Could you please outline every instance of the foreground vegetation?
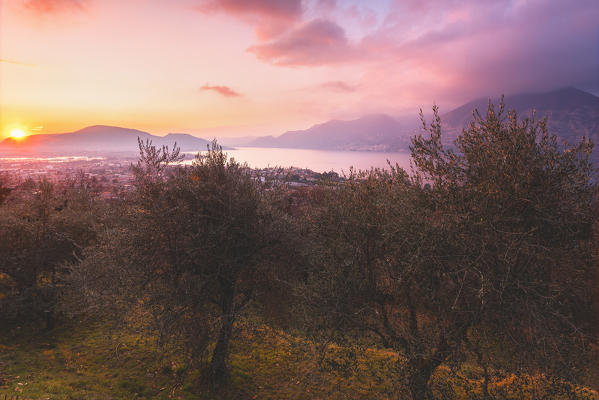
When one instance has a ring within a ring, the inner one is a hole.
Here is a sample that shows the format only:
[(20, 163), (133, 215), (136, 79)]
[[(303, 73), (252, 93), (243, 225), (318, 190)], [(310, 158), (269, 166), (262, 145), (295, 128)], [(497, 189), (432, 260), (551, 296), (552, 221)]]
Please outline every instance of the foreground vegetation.
[(95, 185), (83, 175), (60, 183), (27, 181), (15, 188), (0, 190), (0, 316), (3, 351), (0, 362), (3, 389), (32, 398), (175, 398), (483, 398), (596, 398), (597, 335), (596, 184), (595, 170), (589, 161), (592, 144), (584, 140), (571, 147), (547, 133), (545, 122), (519, 118), (490, 105), (485, 118), (479, 115), (450, 148), (444, 144), (437, 109), (430, 125), (423, 119), (423, 134), (413, 138), (412, 155), (415, 167), (410, 175), (399, 168), (353, 172), (342, 182), (324, 181), (308, 190), (293, 190), (266, 175), (257, 180), (248, 168), (227, 157), (216, 143), (190, 167), (180, 167), (178, 149), (159, 148), (140, 141), (140, 161), (133, 167), (134, 189), (109, 202), (99, 199)]
[[(406, 389), (397, 383), (397, 363), (399, 355), (384, 349), (330, 345), (323, 352), (321, 347), (304, 337), (245, 322), (237, 327), (238, 333), (232, 343), (230, 384), (218, 393), (198, 383), (199, 369), (192, 369), (180, 354), (161, 351), (154, 338), (134, 332), (114, 332), (105, 325), (91, 324), (64, 327), (44, 338), (25, 332), (19, 332), (3, 343), (1, 356), (0, 398), (19, 395), (19, 399), (131, 399), (135, 398), (182, 399), (204, 398), (209, 399), (345, 399), (349, 398), (372, 399), (410, 399)], [(582, 399), (599, 399), (599, 394), (587, 388), (570, 386), (567, 382), (539, 377), (502, 373), (490, 385), (490, 393), (495, 399), (573, 398), (562, 393), (570, 392)], [(467, 363), (456, 369), (442, 368), (433, 376), (432, 387), (436, 398), (481, 398), (482, 371), (476, 365)]]

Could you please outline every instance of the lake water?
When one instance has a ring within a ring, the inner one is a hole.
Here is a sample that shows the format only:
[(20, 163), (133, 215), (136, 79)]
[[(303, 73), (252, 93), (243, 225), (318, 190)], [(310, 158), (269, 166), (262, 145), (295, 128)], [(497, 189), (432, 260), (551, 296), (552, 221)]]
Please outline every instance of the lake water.
[[(410, 171), (410, 154), (406, 152), (378, 152), (356, 151), (336, 151), (303, 149), (241, 147), (223, 151), (240, 163), (247, 163), (251, 168), (286, 167), (306, 168), (318, 172), (325, 172), (334, 171), (338, 173), (348, 173), (351, 167), (357, 170), (368, 170), (372, 168), (389, 168), (388, 161), (394, 165), (397, 164), (406, 171)], [(95, 162), (107, 160), (108, 159), (100, 155), (96, 156), (70, 155), (72, 156), (20, 157), (0, 157), (0, 170), (3, 163), (17, 163), (40, 162), (50, 163)], [(126, 159), (134, 159), (138, 156), (133, 153), (120, 155)], [(182, 164), (191, 164), (193, 160), (185, 160)], [(185, 154), (194, 155), (198, 152), (185, 152)], [(117, 157), (112, 153), (111, 158)]]
[(77, 156), (58, 156), (54, 157), (0, 157), (0, 162), (38, 162), (61, 163), (66, 163), (80, 161), (91, 161), (104, 160), (106, 157), (99, 157)]
[[(362, 170), (367, 170), (371, 168), (383, 168), (388, 169), (388, 159), (393, 165), (397, 164), (408, 172), (410, 168), (410, 154), (406, 152), (377, 152), (355, 151), (337, 151), (301, 149), (240, 147), (232, 150), (223, 151), (240, 163), (246, 162), (251, 168), (282, 167), (289, 167), (306, 168), (318, 172), (334, 171), (340, 173), (349, 171), (350, 167)], [(193, 160), (187, 160), (185, 164), (190, 164)]]

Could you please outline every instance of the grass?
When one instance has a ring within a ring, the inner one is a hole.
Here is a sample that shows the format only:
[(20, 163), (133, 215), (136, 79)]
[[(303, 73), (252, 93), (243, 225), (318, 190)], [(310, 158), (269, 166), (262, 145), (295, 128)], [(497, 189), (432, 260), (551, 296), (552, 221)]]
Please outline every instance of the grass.
[[(176, 354), (163, 355), (153, 339), (133, 332), (116, 335), (100, 325), (82, 325), (59, 329), (50, 336), (42, 337), (19, 333), (4, 338), (0, 347), (0, 399), (18, 395), (20, 399), (300, 399), (387, 399), (408, 398), (403, 382), (396, 377), (401, 377), (401, 359), (393, 352), (378, 349), (330, 345), (323, 356), (314, 343), (302, 337), (282, 333), (265, 326), (254, 328), (248, 326), (238, 327), (238, 334), (232, 345), (230, 362), (231, 368), (230, 384), (224, 391), (214, 393), (199, 385), (200, 372), (187, 366), (181, 357)], [(433, 386), (439, 398), (475, 398), (480, 395), (480, 371), (475, 367), (467, 365), (457, 372), (442, 366), (434, 377)], [(491, 392), (499, 398), (512, 399), (556, 398), (551, 391), (556, 389), (542, 378), (522, 377), (507, 375), (491, 384)], [(597, 392), (577, 387), (579, 398), (599, 399)]]

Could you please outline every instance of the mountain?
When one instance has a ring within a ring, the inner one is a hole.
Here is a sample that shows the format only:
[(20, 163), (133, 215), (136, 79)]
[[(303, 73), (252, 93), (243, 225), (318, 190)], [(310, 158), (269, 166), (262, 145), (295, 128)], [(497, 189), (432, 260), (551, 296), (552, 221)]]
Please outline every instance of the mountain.
[(410, 137), (407, 133), (411, 131), (407, 125), (385, 114), (377, 114), (365, 116), (355, 120), (348, 121), (334, 120), (319, 124), (305, 130), (289, 131), (277, 137), (269, 136), (261, 137), (248, 144), (256, 147), (274, 147), (341, 150), (368, 150), (383, 151), (405, 149), (409, 144)]
[[(416, 117), (410, 122), (402, 121), (385, 114), (375, 114), (348, 121), (334, 120), (313, 126), (305, 130), (289, 131), (277, 137), (267, 136), (252, 139), (245, 137), (236, 144), (240, 146), (286, 148), (298, 148), (332, 150), (408, 151), (410, 143), (410, 138), (419, 132)], [(152, 140), (155, 145), (172, 147), (175, 141), (182, 151), (197, 151), (206, 149), (208, 141), (183, 133), (171, 133), (163, 137), (132, 129), (98, 125), (88, 127), (72, 133), (31, 135), (19, 141), (9, 138), (0, 143), (0, 152), (11, 152), (21, 154), (35, 152), (59, 152), (64, 154), (86, 152), (137, 152), (137, 138)], [(538, 118), (547, 117), (549, 132), (554, 133), (572, 143), (579, 141), (583, 136), (590, 137), (599, 147), (599, 97), (574, 88), (567, 88), (545, 93), (529, 93), (504, 97), (507, 110), (515, 109), (520, 118), (531, 115), (534, 109)], [(484, 114), (489, 102), (488, 98), (482, 98), (465, 104), (441, 116), (444, 132), (449, 143), (472, 119), (472, 110), (477, 109)], [(496, 105), (500, 100), (492, 99)]]
[(195, 151), (206, 150), (207, 146), (209, 146), (211, 142), (207, 140), (196, 137), (189, 134), (183, 133), (170, 133), (162, 137), (153, 136), (158, 139), (152, 139), (153, 143), (160, 145), (166, 145), (172, 148), (174, 142), (180, 147), (182, 151)]
[[(413, 123), (402, 122), (384, 114), (372, 115), (349, 121), (341, 121), (335, 120), (316, 125), (306, 130), (289, 131), (277, 137), (269, 136), (261, 137), (251, 142), (237, 145), (243, 146), (299, 148), (337, 150), (361, 150), (384, 151), (394, 150), (405, 151), (409, 150), (410, 138), (419, 131), (416, 118)], [(547, 117), (549, 133), (554, 133), (572, 143), (579, 141), (584, 136), (590, 138), (599, 146), (599, 98), (589, 93), (573, 88), (567, 88), (545, 93), (529, 93), (504, 97), (507, 110), (515, 109), (520, 118), (531, 115), (534, 109), (538, 118)], [(473, 110), (478, 109), (484, 116), (489, 102), (489, 98), (482, 98), (465, 104), (441, 116), (445, 136), (449, 144), (473, 118)], [(496, 105), (500, 99), (492, 99)]]
[[(548, 132), (555, 134), (571, 143), (577, 142), (584, 136), (592, 139), (595, 144), (599, 145), (599, 97), (575, 88), (565, 88), (545, 93), (531, 93), (515, 95), (505, 97), (506, 110), (515, 110), (519, 118), (530, 117), (535, 109), (537, 118), (547, 117)], [(465, 104), (448, 113), (441, 116), (442, 123), (448, 133), (454, 137), (473, 120), (473, 110), (478, 109), (483, 118), (489, 103), (489, 98), (481, 98)], [(499, 98), (491, 100), (496, 106), (499, 102)]]
[(179, 146), (182, 151), (197, 151), (206, 149), (209, 142), (188, 134), (178, 133), (172, 133), (162, 137), (138, 130), (111, 126), (97, 125), (87, 127), (74, 132), (58, 134), (47, 134), (31, 135), (19, 140), (8, 138), (0, 142), (0, 151), (4, 152), (51, 153), (63, 153), (68, 154), (86, 152), (138, 152), (137, 138), (144, 140), (151, 140), (155, 146), (168, 146), (172, 148), (175, 143)]

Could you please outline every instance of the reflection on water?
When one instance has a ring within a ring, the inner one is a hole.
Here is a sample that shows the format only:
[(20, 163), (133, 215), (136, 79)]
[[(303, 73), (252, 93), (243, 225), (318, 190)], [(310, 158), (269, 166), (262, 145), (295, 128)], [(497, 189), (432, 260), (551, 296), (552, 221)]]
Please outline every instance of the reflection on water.
[[(397, 164), (408, 172), (410, 168), (410, 154), (406, 152), (391, 152), (335, 151), (303, 149), (271, 148), (256, 148), (247, 147), (224, 151), (230, 156), (239, 162), (246, 162), (249, 166), (254, 168), (277, 167), (289, 167), (306, 168), (318, 172), (334, 171), (340, 173), (349, 171), (350, 167), (357, 169), (366, 170), (372, 168), (388, 168), (388, 159), (393, 165)], [(183, 164), (191, 164), (193, 160), (186, 160)], [(186, 154), (196, 154), (193, 152), (186, 152)]]
[(76, 156), (63, 156), (59, 157), (49, 157), (45, 158), (41, 157), (0, 157), (0, 162), (39, 162), (62, 163), (80, 161), (89, 161), (104, 160), (104, 157), (98, 157)]
[[(405, 152), (385, 152), (345, 151), (335, 151), (304, 149), (266, 148), (257, 148), (243, 147), (225, 151), (229, 156), (242, 163), (246, 163), (253, 168), (280, 167), (289, 167), (304, 168), (319, 172), (334, 171), (340, 173), (349, 172), (350, 167), (361, 170), (367, 170), (371, 168), (388, 168), (388, 161), (394, 165), (397, 164), (409, 172), (410, 166), (410, 154)], [(106, 160), (106, 157), (92, 156), (55, 156), (53, 157), (0, 157), (0, 163), (34, 163), (38, 162), (53, 163), (62, 163), (100, 161)], [(185, 160), (182, 164), (191, 164), (193, 160)], [(185, 154), (196, 154), (196, 152), (186, 152)]]

